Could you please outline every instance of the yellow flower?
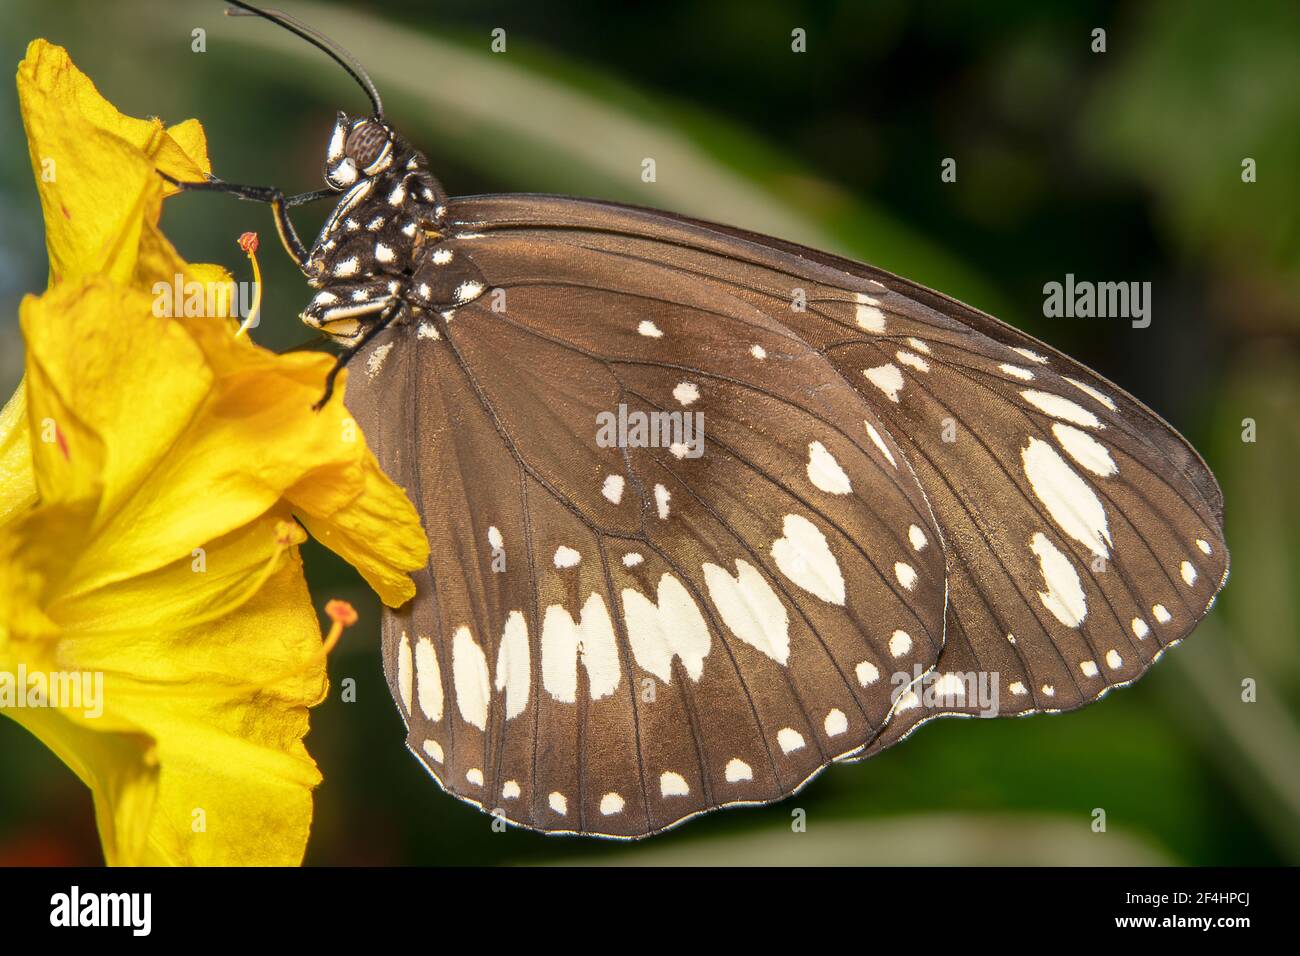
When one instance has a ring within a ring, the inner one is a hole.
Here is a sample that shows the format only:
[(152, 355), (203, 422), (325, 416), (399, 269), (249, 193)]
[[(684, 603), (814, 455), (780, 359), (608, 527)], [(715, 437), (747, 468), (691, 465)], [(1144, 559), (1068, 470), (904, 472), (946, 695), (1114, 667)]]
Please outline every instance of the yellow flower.
[(357, 567), (386, 603), (397, 606), (415, 592), (407, 572), (423, 565), (428, 547), (417, 515), (401, 490), (384, 476), (338, 396), (318, 415), (311, 410), (333, 359), (313, 354), (274, 355), (235, 335), (234, 318), (155, 316), (155, 283), (216, 283), (229, 293), (229, 276), (217, 267), (186, 264), (158, 229), (162, 200), (170, 191), (155, 169), (185, 180), (208, 172), (203, 130), (193, 121), (173, 127), (119, 115), (58, 47), (36, 40), (18, 70), (20, 102), (45, 217), (52, 287), (21, 304), (20, 321), (26, 344), (26, 380), (0, 414), (0, 707), (54, 750), (92, 790), (105, 858), (112, 864), (295, 864), (303, 858), (319, 772), (303, 744), (310, 708), (325, 696), (325, 653), (296, 550), (308, 531)]

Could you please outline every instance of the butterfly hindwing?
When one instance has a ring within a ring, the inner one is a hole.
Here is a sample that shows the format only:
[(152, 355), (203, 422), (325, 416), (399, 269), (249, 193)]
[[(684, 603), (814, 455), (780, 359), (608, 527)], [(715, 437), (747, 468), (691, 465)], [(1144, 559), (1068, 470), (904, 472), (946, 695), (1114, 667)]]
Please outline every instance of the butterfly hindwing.
[[(916, 472), (938, 518), (949, 571), (948, 640), (933, 676), (900, 701), (900, 710), (871, 750), (899, 739), (920, 721), (936, 714), (1070, 709), (1140, 676), (1166, 647), (1186, 636), (1208, 609), (1227, 574), (1221, 495), (1209, 470), (1182, 437), (1137, 400), (1059, 352), (976, 310), (879, 270), (767, 237), (629, 207), (532, 197), (488, 197), (463, 202), (457, 213), (476, 229), (548, 237), (631, 260), (669, 263), (682, 273), (713, 279), (779, 322), (829, 359), (875, 411)], [(973, 680), (985, 680), (986, 700), (977, 700)]]

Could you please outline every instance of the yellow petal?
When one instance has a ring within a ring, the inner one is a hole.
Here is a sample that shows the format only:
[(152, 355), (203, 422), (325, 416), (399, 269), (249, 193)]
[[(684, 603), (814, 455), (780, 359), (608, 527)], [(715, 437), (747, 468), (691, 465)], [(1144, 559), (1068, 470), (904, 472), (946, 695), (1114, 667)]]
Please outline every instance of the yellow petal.
[[(113, 719), (139, 725), (155, 739), (161, 768), (156, 809), (143, 864), (296, 865), (305, 851), (312, 813), (311, 792), (321, 777), (302, 740), (308, 729), (308, 708), (323, 699), (325, 684), (319, 629), (295, 551), (286, 553), (284, 563), (253, 597), (231, 614), (166, 632), (105, 634), (65, 642), (60, 654), (81, 669), (102, 670)], [(245, 539), (264, 538), (270, 527), (263, 522), (244, 533)], [(265, 684), (248, 682), (249, 674), (269, 675)], [(100, 599), (110, 604), (115, 595), (103, 594)]]
[(20, 383), (14, 394), (0, 411), (0, 526), (35, 503), (37, 494), (29, 438), (25, 381)]
[(209, 170), (203, 130), (193, 121), (174, 127), (124, 116), (106, 102), (59, 48), (37, 40), (18, 70), (19, 98), (46, 223), (52, 289), (19, 309), (27, 348), (25, 381), (0, 418), (0, 670), (15, 665), (102, 675), (105, 696), (102, 714), (65, 707), (10, 712), (48, 744), (91, 788), (109, 863), (297, 863), (303, 857), (319, 773), (303, 745), (309, 708), (324, 698), (325, 653), (296, 548), (306, 536), (289, 511), (360, 569), (388, 603), (401, 603), (414, 591), (406, 572), (424, 565), (428, 546), (417, 515), (399, 488), (382, 474), (339, 396), (318, 415), (312, 409), (333, 359), (320, 355), (274, 355), (234, 335), (227, 307), (176, 317), (174, 289), (196, 283), (232, 298), (230, 277), (221, 267), (187, 264), (157, 227), (166, 188), (156, 170), (193, 181)]
[[(24, 299), (19, 319), (27, 345), (28, 417), (32, 433), (54, 432), (56, 441), (35, 441), (32, 446), (37, 486), (44, 502), (77, 500), (102, 490), (100, 524), (110, 520), (133, 496), (204, 404), (212, 379), (202, 355), (177, 323), (152, 316), (150, 297), (94, 277), (81, 283), (65, 283), (43, 296)], [(104, 456), (102, 443), (112, 444), (113, 454)]]
[(51, 620), (43, 633), (32, 633), (27, 619), (6, 606), (0, 624), (0, 666), (12, 673), (20, 661), (31, 671), (102, 675), (101, 712), (28, 708), (4, 710), (43, 739), (93, 789), (107, 858), (113, 863), (294, 864), (302, 859), (311, 818), (311, 792), (320, 775), (301, 741), (308, 728), (308, 709), (323, 698), (325, 655), (294, 545), (306, 537), (300, 530), (286, 537), (287, 510), (273, 512), (207, 549), (204, 562), (180, 561), (144, 580), (134, 580), (68, 600), (53, 585), (63, 550), (77, 540), (77, 522), (56, 519), (61, 506), (45, 507), (0, 531), (0, 564), (8, 581), (35, 580)]
[(127, 283), (135, 272), (140, 238), (145, 229), (156, 227), (165, 185), (154, 166), (181, 180), (201, 179), (210, 169), (202, 130), (192, 121), (167, 130), (159, 119), (143, 120), (122, 115), (100, 95), (88, 78), (73, 66), (65, 50), (42, 40), (32, 41), (18, 71), (19, 101), (46, 226), (46, 238), (51, 268), (51, 283), (98, 273)]
[(58, 710), (49, 708), (31, 708), (8, 712), (69, 766), (91, 790), (94, 797), (96, 820), (106, 863), (110, 865), (133, 865), (144, 860), (158, 789), (159, 766), (152, 739), (141, 733), (109, 732), (81, 725)]
[(424, 567), (428, 557), (427, 536), (422, 532), (419, 516), (404, 492), (383, 474), (372, 454), (363, 446), (361, 460), (334, 464), (310, 474), (285, 494), (311, 535), (355, 567), (386, 604), (397, 608), (415, 595), (415, 586), (407, 571)]

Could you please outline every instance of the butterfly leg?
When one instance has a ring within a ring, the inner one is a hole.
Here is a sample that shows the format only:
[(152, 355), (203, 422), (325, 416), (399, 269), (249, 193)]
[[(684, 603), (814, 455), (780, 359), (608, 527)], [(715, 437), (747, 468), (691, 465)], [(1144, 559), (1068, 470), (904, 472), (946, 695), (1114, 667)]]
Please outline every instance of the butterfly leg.
[(354, 357), (364, 348), (366, 344), (403, 314), (405, 304), (400, 298), (392, 297), (377, 318), (360, 336), (354, 343), (340, 353), (326, 378), (324, 392), (321, 398), (312, 408), (319, 412), (331, 398), (337, 376), (348, 363)]
[(351, 345), (364, 330), (363, 326), (375, 316), (379, 315), (396, 298), (402, 287), (401, 281), (394, 277), (373, 277), (362, 281), (347, 283), (335, 282), (315, 294), (299, 317), (305, 325), (321, 331), (342, 344)]
[(201, 182), (183, 182), (159, 171), (160, 175), (168, 182), (186, 191), (208, 191), (225, 193), (246, 200), (266, 203), (272, 206), (277, 232), (283, 246), (304, 274), (312, 278), (314, 274), (308, 264), (308, 252), (298, 235), (288, 214), (289, 208), (338, 195), (333, 189), (324, 189), (288, 196), (276, 187), (262, 187), (229, 183), (213, 177)]

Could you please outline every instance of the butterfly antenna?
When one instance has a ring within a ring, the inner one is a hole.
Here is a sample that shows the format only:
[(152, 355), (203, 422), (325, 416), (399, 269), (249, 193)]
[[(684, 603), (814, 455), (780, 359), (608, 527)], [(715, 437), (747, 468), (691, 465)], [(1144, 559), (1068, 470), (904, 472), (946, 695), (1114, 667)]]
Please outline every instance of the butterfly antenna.
[(331, 57), (351, 75), (363, 89), (371, 100), (376, 118), (383, 118), (383, 106), (378, 90), (358, 60), (344, 48), (315, 29), (280, 11), (263, 9), (241, 0), (227, 0), (232, 6), (225, 10), (227, 16), (257, 16), (275, 23), (310, 43)]

